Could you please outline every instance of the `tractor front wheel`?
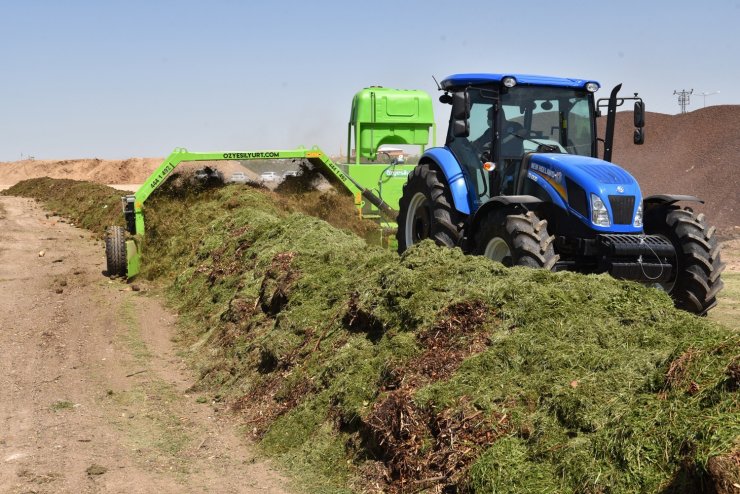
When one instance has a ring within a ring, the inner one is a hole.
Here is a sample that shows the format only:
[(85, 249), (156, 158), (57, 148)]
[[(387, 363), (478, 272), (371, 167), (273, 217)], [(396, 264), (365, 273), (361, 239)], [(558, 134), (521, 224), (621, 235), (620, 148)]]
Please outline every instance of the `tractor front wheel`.
[(530, 212), (515, 214), (506, 214), (502, 211), (493, 211), (483, 219), (476, 233), (474, 253), (502, 263), (506, 266), (522, 266), (552, 270), (559, 257), (555, 252), (552, 243), (555, 238), (547, 233), (547, 220), (540, 220), (534, 212)]
[(106, 252), (107, 272), (108, 276), (113, 277), (119, 276), (122, 277), (127, 277), (127, 258), (125, 232), (124, 228), (119, 226), (111, 226), (106, 230), (105, 245)]
[(645, 214), (645, 233), (663, 236), (672, 243), (676, 252), (674, 272), (671, 278), (659, 286), (673, 298), (676, 307), (703, 316), (717, 303), (716, 296), (723, 286), (720, 276), (725, 267), (720, 258), (720, 247), (715, 234), (715, 227), (710, 227), (706, 224), (704, 214), (695, 215), (691, 210), (672, 206), (656, 206)]
[(439, 246), (453, 247), (459, 244), (462, 232), (463, 215), (454, 208), (449, 186), (435, 169), (431, 168), (428, 164), (420, 164), (412, 170), (403, 189), (403, 194), (399, 202), (398, 226), (397, 237), (399, 253), (427, 238), (434, 240)]

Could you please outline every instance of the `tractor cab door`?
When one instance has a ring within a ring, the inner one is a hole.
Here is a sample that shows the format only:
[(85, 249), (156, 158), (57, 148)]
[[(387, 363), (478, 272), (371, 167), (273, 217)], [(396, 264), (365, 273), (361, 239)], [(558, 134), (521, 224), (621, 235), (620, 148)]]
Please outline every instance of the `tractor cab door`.
[(492, 187), (497, 195), (513, 195), (517, 193), (515, 185), (517, 183), (523, 157), (525, 151), (523, 138), (526, 134), (523, 117), (518, 108), (502, 105), (498, 115), (497, 127), (499, 131), (500, 143), (498, 147), (498, 155), (496, 159), (497, 170), (494, 176), (495, 182)]
[(470, 105), (467, 135), (461, 135), (455, 136), (453, 121), (451, 117), (446, 144), (461, 165), (468, 185), (468, 189), (474, 191), (473, 203), (476, 203), (473, 209), (484, 203), (492, 196), (489, 173), (483, 167), (484, 163), (491, 161), (494, 153), (494, 137), (493, 118), (495, 114), (495, 106), (498, 95), (494, 89), (470, 87), (458, 90), (467, 92)]

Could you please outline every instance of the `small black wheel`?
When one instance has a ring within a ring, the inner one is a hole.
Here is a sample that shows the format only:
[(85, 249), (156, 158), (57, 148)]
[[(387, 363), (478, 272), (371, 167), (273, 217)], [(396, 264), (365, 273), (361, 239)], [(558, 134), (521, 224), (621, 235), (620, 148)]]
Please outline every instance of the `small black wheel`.
[(690, 210), (671, 205), (672, 206), (655, 206), (646, 212), (644, 229), (646, 233), (659, 235), (669, 240), (676, 250), (674, 272), (671, 278), (665, 282), (659, 284), (660, 288), (666, 291), (672, 298), (676, 307), (703, 316), (717, 303), (716, 296), (723, 287), (723, 282), (720, 277), (725, 267), (720, 258), (720, 246), (715, 234), (715, 227), (706, 225), (704, 213), (696, 215)]
[(108, 276), (113, 277), (119, 276), (122, 277), (127, 277), (127, 257), (125, 231), (123, 227), (117, 226), (110, 226), (106, 231), (105, 243), (106, 253), (107, 270)]
[(409, 175), (407, 183), (403, 186), (403, 192), (399, 204), (397, 239), (399, 254), (425, 239), (433, 239), (439, 246), (454, 247), (458, 245), (462, 235), (463, 215), (454, 208), (452, 197), (448, 184), (438, 176), (440, 172), (433, 168), (426, 162), (415, 167)]
[(515, 214), (507, 214), (503, 211), (491, 211), (481, 222), (475, 236), (474, 253), (502, 263), (507, 266), (522, 266), (552, 270), (559, 258), (553, 247), (554, 236), (548, 234), (546, 220), (540, 220), (534, 212), (522, 212)]

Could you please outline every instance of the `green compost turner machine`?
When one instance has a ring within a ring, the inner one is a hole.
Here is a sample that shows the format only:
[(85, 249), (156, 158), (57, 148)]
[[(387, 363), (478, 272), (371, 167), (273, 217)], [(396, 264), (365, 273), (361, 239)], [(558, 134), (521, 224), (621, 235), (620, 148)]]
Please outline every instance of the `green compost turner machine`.
[[(281, 150), (234, 151), (222, 152), (190, 152), (182, 148), (175, 149), (147, 179), (135, 194), (122, 197), (126, 228), (118, 226), (109, 227), (106, 233), (106, 249), (107, 271), (110, 276), (133, 277), (140, 272), (142, 253), (142, 241), (145, 234), (145, 202), (153, 192), (167, 180), (180, 163), (191, 162), (277, 160), (307, 160), (333, 183), (343, 187), (354, 196), (358, 214), (364, 217), (395, 221), (403, 186), (415, 165), (401, 163), (394, 160), (389, 163), (378, 163), (379, 148), (384, 145), (419, 145), (421, 155), (427, 145), (431, 134), (433, 147), (436, 143), (436, 131), (431, 98), (426, 92), (417, 90), (399, 90), (380, 87), (369, 87), (358, 92), (353, 99), (347, 137), (348, 163), (336, 163), (318, 147)], [(354, 149), (354, 156), (348, 151)]]

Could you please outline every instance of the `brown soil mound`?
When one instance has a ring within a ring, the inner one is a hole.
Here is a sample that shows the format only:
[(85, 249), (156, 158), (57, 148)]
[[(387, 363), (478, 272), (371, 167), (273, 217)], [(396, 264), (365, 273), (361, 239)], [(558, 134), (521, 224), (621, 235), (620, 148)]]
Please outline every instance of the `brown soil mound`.
[[(162, 162), (164, 158), (132, 158), (124, 160), (103, 160), (94, 158), (92, 159), (48, 160), (26, 160), (14, 162), (0, 162), (0, 186), (11, 186), (20, 181), (33, 178), (47, 177), (61, 179), (83, 180), (103, 184), (141, 184)], [(209, 166), (219, 169), (228, 178), (234, 171), (241, 171), (247, 174), (248, 179), (259, 180), (259, 175), (245, 168), (235, 161), (219, 161), (217, 162), (198, 162), (186, 163), (178, 167), (179, 171), (187, 172), (205, 166)]]
[(644, 146), (635, 146), (632, 142), (633, 117), (631, 112), (621, 112), (617, 114), (613, 161), (631, 172), (639, 182), (644, 195), (667, 193), (696, 195), (707, 203), (703, 207), (694, 208), (706, 213), (709, 222), (725, 233), (740, 233), (740, 206), (738, 202), (740, 186), (736, 162), (740, 152), (740, 105), (711, 106), (685, 114), (671, 115), (648, 113), (646, 117), (646, 138)]
[(20, 181), (32, 178), (47, 177), (65, 179), (83, 180), (105, 184), (133, 184), (142, 183), (157, 166), (162, 162), (162, 158), (132, 158), (124, 160), (103, 160), (95, 158), (94, 159), (52, 160), (28, 160), (0, 163), (0, 184), (7, 185), (12, 185)]

